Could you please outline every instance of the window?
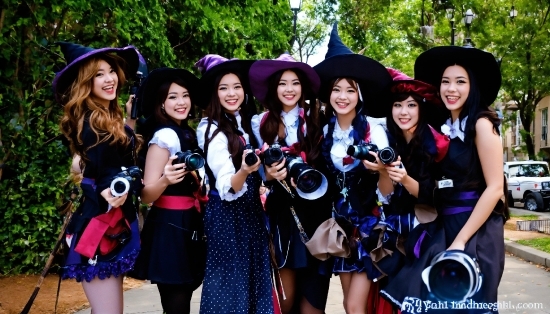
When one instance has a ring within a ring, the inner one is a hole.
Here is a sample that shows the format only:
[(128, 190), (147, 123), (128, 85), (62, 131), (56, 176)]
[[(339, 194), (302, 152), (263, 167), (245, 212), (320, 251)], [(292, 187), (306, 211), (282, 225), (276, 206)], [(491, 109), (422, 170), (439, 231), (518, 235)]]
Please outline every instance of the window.
[(548, 108), (546, 108), (541, 110), (541, 126), (542, 131), (541, 138), (543, 142), (544, 145), (542, 146), (547, 146), (547, 142), (548, 126)]

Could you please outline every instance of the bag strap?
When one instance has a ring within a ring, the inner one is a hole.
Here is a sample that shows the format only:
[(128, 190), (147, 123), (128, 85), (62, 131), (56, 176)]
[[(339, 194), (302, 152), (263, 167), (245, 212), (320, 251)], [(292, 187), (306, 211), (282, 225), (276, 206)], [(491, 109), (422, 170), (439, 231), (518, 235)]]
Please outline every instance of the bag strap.
[[(305, 245), (309, 240), (309, 238), (305, 232), (301, 223), (294, 209), (293, 205), (290, 205), (290, 210), (292, 214), (297, 226), (299, 230), (301, 240)], [(294, 195), (289, 188), (287, 183), (283, 180), (282, 180), (277, 181), (281, 184), (290, 195), (292, 199), (294, 199)]]

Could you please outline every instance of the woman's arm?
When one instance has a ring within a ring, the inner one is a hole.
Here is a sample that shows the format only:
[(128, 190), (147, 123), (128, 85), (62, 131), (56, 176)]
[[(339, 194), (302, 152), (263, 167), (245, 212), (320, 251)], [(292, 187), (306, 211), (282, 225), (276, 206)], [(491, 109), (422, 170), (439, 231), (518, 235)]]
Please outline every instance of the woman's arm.
[(477, 120), (476, 125), (476, 135), (475, 142), (485, 180), (487, 186), (480, 197), (470, 217), (448, 249), (455, 249), (464, 250), (466, 244), (472, 236), (486, 221), (492, 212), (498, 201), (503, 195), (503, 163), (501, 159), (502, 153), (502, 144), (499, 135), (495, 132), (493, 124), (487, 119), (482, 118)]
[(170, 152), (166, 149), (162, 148), (155, 144), (149, 146), (147, 153), (144, 174), (144, 186), (141, 193), (141, 200), (143, 204), (148, 204), (158, 199), (159, 197), (169, 185), (181, 182), (187, 172), (185, 171), (184, 164), (180, 164), (172, 165), (172, 161), (177, 157), (174, 156), (170, 157)]

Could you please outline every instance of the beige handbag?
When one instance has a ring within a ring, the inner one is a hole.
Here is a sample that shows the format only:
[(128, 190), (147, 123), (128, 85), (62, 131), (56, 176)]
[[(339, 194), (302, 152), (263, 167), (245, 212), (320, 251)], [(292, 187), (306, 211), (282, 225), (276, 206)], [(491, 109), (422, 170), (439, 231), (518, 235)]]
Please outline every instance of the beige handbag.
[(330, 258), (330, 256), (346, 257), (350, 257), (350, 249), (347, 237), (343, 229), (338, 224), (334, 218), (330, 218), (326, 220), (320, 225), (317, 228), (311, 239), (309, 239), (302, 226), (292, 205), (290, 209), (299, 230), (301, 239), (309, 251), (311, 255), (320, 260), (324, 261)]

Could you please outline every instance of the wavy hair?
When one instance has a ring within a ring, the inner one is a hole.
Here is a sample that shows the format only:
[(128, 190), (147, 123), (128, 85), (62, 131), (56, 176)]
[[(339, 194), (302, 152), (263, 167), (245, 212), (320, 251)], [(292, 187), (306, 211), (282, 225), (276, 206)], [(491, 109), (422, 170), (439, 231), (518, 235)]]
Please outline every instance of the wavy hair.
[(281, 139), (285, 138), (284, 129), (284, 123), (281, 117), (281, 113), (283, 109), (283, 105), (279, 99), (277, 91), (279, 83), (284, 72), (291, 71), (296, 74), (300, 82), (302, 89), (301, 97), (298, 101), (298, 106), (308, 113), (304, 115), (305, 121), (307, 128), (306, 135), (301, 131), (302, 121), (300, 123), (298, 134), (298, 141), (301, 148), (306, 154), (308, 161), (314, 161), (319, 155), (319, 145), (317, 145), (321, 137), (321, 129), (319, 122), (317, 104), (314, 99), (310, 100), (311, 105), (306, 102), (306, 95), (312, 94), (310, 83), (302, 71), (295, 69), (285, 69), (274, 73), (268, 80), (268, 90), (265, 105), (268, 112), (264, 122), (260, 127), (260, 135), (265, 142), (270, 145), (274, 143), (277, 136)]
[[(71, 153), (80, 155), (85, 162), (87, 159), (86, 151), (100, 143), (108, 142), (112, 145), (119, 144), (127, 147), (131, 142), (124, 129), (123, 117), (123, 113), (118, 103), (118, 96), (120, 95), (121, 87), (126, 82), (126, 78), (123, 69), (124, 60), (116, 55), (110, 54), (104, 54), (92, 57), (79, 66), (78, 74), (74, 82), (69, 86), (67, 100), (64, 104), (64, 114), (61, 119), (60, 126), (61, 131), (70, 143)], [(116, 92), (116, 97), (110, 102), (108, 107), (103, 106), (95, 101), (92, 95), (93, 84), (94, 78), (100, 67), (100, 61), (105, 61), (113, 68), (118, 77), (118, 82)], [(89, 147), (83, 147), (82, 131), (85, 120), (88, 120), (91, 129), (95, 134), (97, 139), (95, 144)]]

